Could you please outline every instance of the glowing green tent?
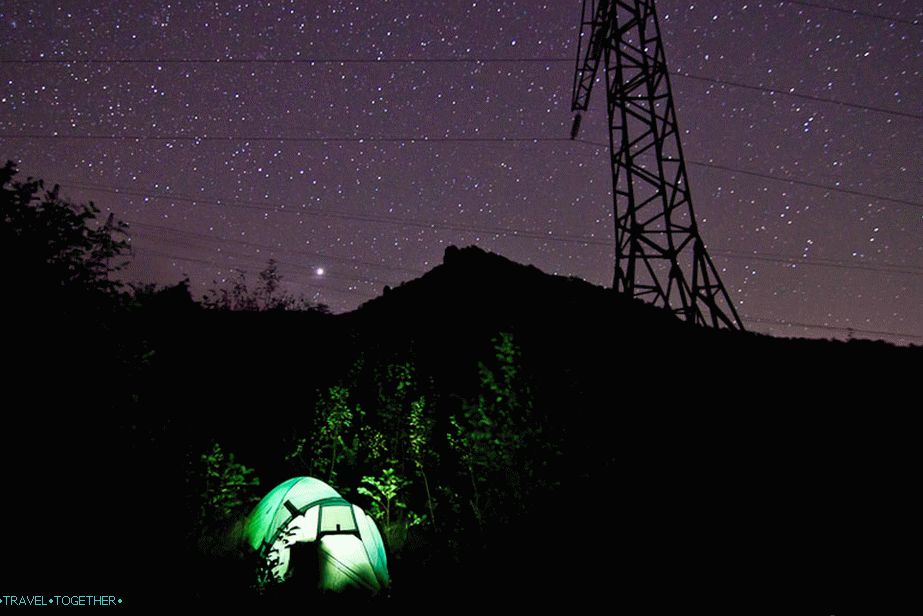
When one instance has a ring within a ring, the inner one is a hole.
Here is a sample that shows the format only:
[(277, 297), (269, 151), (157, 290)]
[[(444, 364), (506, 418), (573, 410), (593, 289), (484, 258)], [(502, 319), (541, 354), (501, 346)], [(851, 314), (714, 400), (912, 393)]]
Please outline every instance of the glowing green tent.
[(348, 588), (359, 588), (375, 594), (389, 585), (386, 554), (381, 536), (373, 520), (358, 507), (349, 503), (324, 482), (310, 477), (297, 477), (281, 483), (262, 499), (248, 518), (244, 531), (244, 540), (266, 560), (271, 576), (280, 581), (286, 581), (296, 575), (311, 584), (316, 577), (318, 590), (341, 591)]

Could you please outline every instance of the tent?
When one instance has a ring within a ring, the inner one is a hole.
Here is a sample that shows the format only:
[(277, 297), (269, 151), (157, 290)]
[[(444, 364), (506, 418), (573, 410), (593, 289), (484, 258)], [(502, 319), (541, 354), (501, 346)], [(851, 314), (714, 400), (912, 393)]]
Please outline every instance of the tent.
[[(373, 520), (361, 509), (342, 498), (333, 488), (321, 481), (310, 477), (296, 477), (279, 484), (262, 499), (247, 519), (243, 535), (245, 541), (265, 560), (271, 576), (278, 581), (287, 581), (297, 574), (302, 579), (316, 577), (318, 590), (338, 592), (349, 588), (362, 589), (374, 594), (388, 587), (389, 579), (385, 549), (381, 535)], [(310, 554), (308, 559), (300, 560), (299, 555)]]

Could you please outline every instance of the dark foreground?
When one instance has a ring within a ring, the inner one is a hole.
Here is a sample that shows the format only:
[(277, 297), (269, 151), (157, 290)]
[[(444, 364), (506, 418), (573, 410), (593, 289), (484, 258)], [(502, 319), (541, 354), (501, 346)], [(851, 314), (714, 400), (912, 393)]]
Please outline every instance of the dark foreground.
[[(536, 487), (524, 491), (517, 507), (475, 525), (462, 516), (452, 531), (416, 527), (392, 556), (393, 589), (388, 604), (426, 612), (457, 606), (579, 607), (603, 601), (604, 608), (642, 614), (686, 610), (836, 614), (893, 601), (910, 588), (910, 533), (914, 527), (916, 374), (923, 352), (879, 343), (787, 340), (690, 328), (657, 311), (579, 281), (555, 278), (473, 249), (450, 253), (444, 265), (347, 315), (200, 311), (180, 297), (166, 297), (130, 314), (62, 316), (34, 311), (8, 320), (5, 337), (3, 461), (5, 531), (2, 594), (118, 595), (128, 607), (267, 603), (317, 601), (289, 591), (259, 598), (251, 590), (250, 572), (238, 557), (195, 541), (198, 510), (189, 487), (194, 458), (214, 439), (259, 471), (265, 490), (293, 474), (280, 455), (292, 432), (310, 425), (316, 393), (348, 372), (360, 355), (367, 366), (409, 359), (448, 408), (472, 388), (478, 359), (486, 355), (497, 332), (510, 332), (518, 342), (542, 434), (555, 446), (534, 448), (526, 465)], [(451, 481), (436, 468), (432, 483)]]

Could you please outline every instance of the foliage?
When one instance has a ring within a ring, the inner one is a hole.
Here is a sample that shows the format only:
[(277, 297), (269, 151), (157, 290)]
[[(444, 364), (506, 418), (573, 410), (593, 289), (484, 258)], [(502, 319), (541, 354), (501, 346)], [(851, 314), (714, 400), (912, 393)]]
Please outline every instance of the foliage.
[(328, 312), (326, 305), (313, 303), (301, 296), (296, 296), (281, 289), (282, 278), (276, 259), (270, 259), (264, 269), (259, 272), (257, 285), (250, 288), (245, 271), (238, 271), (236, 277), (229, 282), (229, 286), (212, 289), (207, 292), (202, 302), (206, 308), (221, 310), (246, 311), (302, 311), (309, 310), (321, 312)]
[(365, 452), (365, 461), (367, 466), (377, 465), (384, 462), (388, 457), (388, 450), (386, 436), (378, 429), (370, 425), (363, 425), (360, 430), (360, 440)]
[(354, 423), (356, 417), (362, 413), (361, 407), (357, 406), (353, 409), (349, 399), (349, 389), (340, 385), (329, 387), (326, 393), (318, 400), (315, 434), (311, 464), (312, 475), (324, 478), (329, 483), (335, 483), (337, 476), (337, 466), (345, 462), (354, 462), (358, 446), (355, 438)]
[(397, 496), (410, 484), (408, 480), (400, 476), (394, 467), (395, 461), (391, 460), (392, 465), (382, 469), (380, 473), (374, 476), (368, 475), (362, 478), (362, 485), (357, 489), (358, 493), (369, 498), (372, 504), (370, 512), (373, 516), (387, 526), (391, 524), (394, 515), (407, 508), (406, 503)]
[(136, 310), (141, 309), (150, 309), (162, 312), (167, 311), (171, 312), (192, 311), (200, 308), (192, 297), (189, 287), (190, 283), (189, 277), (173, 285), (161, 285), (154, 283), (130, 283), (131, 293), (129, 307)]
[[(314, 430), (296, 439), (285, 460), (299, 470), (327, 481), (346, 494), (355, 481), (362, 485), (356, 491), (369, 499), (369, 513), (382, 522), (387, 535), (393, 537), (426, 520), (418, 511), (425, 507), (435, 528), (435, 500), (429, 486), (428, 469), (438, 458), (433, 449), (434, 420), (431, 409), (416, 379), (414, 366), (408, 362), (391, 362), (365, 373), (364, 359), (359, 357), (341, 383), (324, 389), (315, 406)], [(369, 392), (370, 384), (375, 397), (366, 400), (378, 412), (368, 418), (353, 391)]]
[[(464, 393), (452, 413), (429, 380), (420, 377), (413, 361), (356, 362), (341, 382), (324, 390), (315, 407), (315, 428), (298, 439), (285, 460), (343, 491), (358, 482), (357, 494), (367, 499), (366, 509), (381, 525), (392, 549), (399, 549), (409, 529), (425, 523), (432, 531), (447, 533), (446, 542), (470, 528), (471, 516), (462, 521), (463, 509), (468, 507), (480, 528), (491, 522), (503, 522), (523, 508), (532, 485), (537, 483), (531, 458), (540, 433), (533, 418), (531, 389), (523, 372), (521, 352), (510, 333), (501, 333), (492, 339), (492, 357), (477, 364), (475, 386)], [(446, 504), (446, 514), (435, 517), (439, 500)], [(375, 414), (362, 411), (365, 405), (375, 409)]]
[(200, 525), (200, 531), (207, 532), (222, 528), (242, 514), (246, 513), (248, 508), (253, 505), (258, 498), (256, 490), (260, 484), (259, 478), (255, 476), (254, 470), (236, 461), (234, 454), (225, 452), (218, 442), (213, 442), (209, 448), (199, 456), (199, 471), (202, 483), (199, 497), (197, 521)]
[[(424, 391), (424, 385), (418, 380), (416, 368), (411, 361), (388, 362), (382, 370), (376, 371), (377, 406), (383, 431), (382, 438), (372, 440), (377, 445), (383, 443), (378, 461), (389, 455), (392, 464), (396, 464), (405, 478), (411, 473), (416, 474), (421, 480), (430, 520), (435, 529), (435, 500), (430, 489), (427, 468), (437, 458), (432, 440), (434, 421)], [(410, 526), (426, 517), (407, 507), (407, 516), (413, 521)], [(374, 456), (370, 456), (370, 461), (375, 461)]]
[(434, 418), (428, 414), (425, 398), (420, 398), (410, 403), (410, 412), (408, 420), (409, 432), (409, 448), (414, 465), (418, 470), (422, 470), (426, 465), (427, 458), (434, 454), (430, 451), (430, 443), (435, 422)]
[(88, 301), (109, 303), (120, 298), (121, 283), (111, 276), (125, 265), (123, 258), (129, 248), (126, 236), (127, 225), (110, 215), (102, 225), (96, 220), (100, 211), (92, 201), (85, 205), (71, 203), (60, 196), (58, 185), (45, 191), (43, 181), (29, 178), (24, 182), (13, 181), (17, 171), (13, 162), (8, 162), (0, 171), (0, 255), (6, 287), (19, 290), (18, 296), (35, 303), (59, 308), (83, 305)]
[(479, 361), (478, 370), (480, 388), (475, 401), (463, 403), (461, 414), (449, 417), (450, 428), (446, 436), (449, 446), (457, 455), (468, 477), (472, 492), (469, 503), (478, 522), (483, 523), (486, 508), (493, 505), (495, 514), (504, 517), (498, 501), (511, 500), (507, 505), (520, 505), (528, 487), (520, 473), (530, 465), (521, 463), (527, 445), (536, 440), (537, 429), (532, 422), (532, 406), (530, 388), (521, 373), (521, 354), (510, 333), (502, 333), (493, 340), (494, 358), (491, 366)]
[(409, 507), (402, 494), (412, 484), (409, 480), (401, 476), (395, 467), (397, 461), (391, 460), (389, 465), (385, 467), (376, 475), (367, 475), (362, 478), (360, 487), (356, 490), (359, 494), (368, 498), (371, 504), (368, 511), (379, 523), (382, 527), (389, 546), (393, 549), (400, 549), (406, 537), (408, 529), (424, 523), (426, 518), (418, 514)]
[(376, 373), (376, 380), (377, 396), (376, 407), (381, 418), (381, 423), (384, 428), (385, 444), (389, 455), (397, 459), (403, 460), (408, 445), (406, 437), (408, 428), (409, 406), (413, 397), (415, 385), (414, 369), (411, 363), (403, 362), (401, 363), (389, 363)]
[(434, 528), (436, 524), (435, 517), (435, 504), (426, 470), (438, 458), (438, 454), (434, 451), (432, 441), (435, 423), (434, 417), (429, 413), (425, 398), (421, 398), (412, 401), (410, 407), (408, 440), (411, 457), (416, 470), (423, 482), (431, 522)]

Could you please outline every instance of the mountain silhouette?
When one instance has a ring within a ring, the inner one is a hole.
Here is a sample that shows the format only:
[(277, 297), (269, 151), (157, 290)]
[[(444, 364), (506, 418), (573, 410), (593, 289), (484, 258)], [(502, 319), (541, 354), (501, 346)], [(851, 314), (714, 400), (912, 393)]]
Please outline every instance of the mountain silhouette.
[[(139, 309), (107, 317), (103, 336), (87, 334), (79, 349), (48, 335), (35, 355), (78, 358), (90, 343), (96, 367), (110, 380), (49, 362), (40, 372), (24, 364), (9, 388), (41, 412), (21, 413), (3, 462), (17, 470), (11, 492), (25, 494), (54, 468), (68, 470), (56, 489), (68, 495), (68, 515), (74, 528), (93, 528), (102, 506), (115, 508), (103, 538), (92, 532), (70, 537), (67, 551), (56, 555), (46, 581), (76, 589), (103, 579), (137, 597), (155, 590), (166, 562), (174, 573), (176, 597), (213, 599), (228, 588), (225, 569), (196, 552), (188, 536), (196, 513), (189, 509), (188, 474), (200, 451), (215, 440), (259, 472), (263, 485), (274, 485), (293, 475), (284, 458), (294, 435), (310, 433), (318, 393), (361, 369), (371, 372), (398, 362), (413, 362), (419, 382), (430, 383), (442, 424), (478, 393), (478, 365), (494, 352), (493, 342), (501, 332), (512, 336), (521, 351), (521, 370), (529, 379), (536, 423), (541, 425), (555, 455), (535, 459), (532, 473), (550, 486), (509, 517), (516, 523), (483, 531), (486, 553), (459, 544), (439, 562), (454, 563), (451, 576), (439, 567), (404, 568), (404, 596), (462, 596), (475, 587), (523, 600), (526, 588), (537, 605), (546, 596), (608, 597), (614, 578), (622, 596), (642, 606), (648, 598), (669, 596), (671, 605), (698, 605), (716, 598), (791, 597), (803, 590), (825, 609), (874, 590), (905, 574), (891, 559), (891, 546), (903, 544), (910, 521), (916, 372), (923, 350), (880, 342), (783, 339), (745, 332), (711, 330), (686, 324), (668, 312), (576, 278), (555, 276), (474, 247), (449, 247), (441, 264), (344, 314), (202, 310), (193, 303), (186, 288), (150, 295)], [(22, 576), (47, 562), (24, 534), (8, 550), (23, 555)], [(58, 509), (45, 506), (29, 522), (36, 528), (54, 526)], [(374, 386), (356, 380), (355, 393), (375, 401)], [(123, 542), (133, 536), (116, 558), (100, 546)], [(452, 480), (435, 470), (429, 480), (436, 486)], [(437, 534), (425, 550), (442, 552)], [(363, 405), (368, 416), (379, 412), (372, 403)]]

